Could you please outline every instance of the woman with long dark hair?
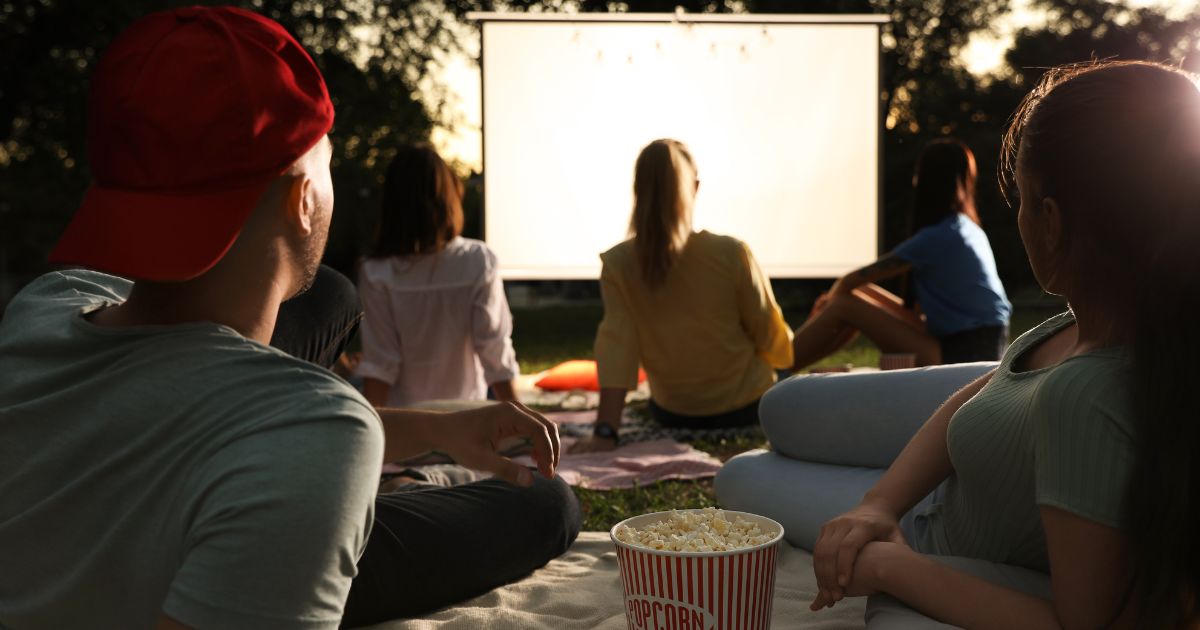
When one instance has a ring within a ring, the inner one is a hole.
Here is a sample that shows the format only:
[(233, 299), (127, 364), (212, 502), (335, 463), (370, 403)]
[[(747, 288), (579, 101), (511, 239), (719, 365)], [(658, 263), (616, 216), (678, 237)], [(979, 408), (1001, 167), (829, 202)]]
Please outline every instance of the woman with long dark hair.
[(482, 241), (463, 238), (462, 182), (429, 144), (403, 145), (387, 169), (376, 242), (359, 270), (359, 292), (364, 305), (363, 357), (356, 371), (364, 378), (364, 395), (376, 406), (400, 406), (435, 399), (485, 400), (489, 386), (498, 400), (515, 400), (513, 379), (520, 373), (511, 341), (512, 320), (498, 271), (498, 259)]
[[(912, 353), (918, 366), (998, 359), (1007, 343), (1010, 306), (998, 276), (990, 245), (981, 227), (975, 204), (976, 163), (970, 148), (955, 139), (941, 139), (928, 144), (918, 159), (913, 180), (915, 190), (910, 238), (876, 262), (842, 276), (818, 301), (808, 321), (796, 331), (794, 341), (795, 369), (801, 369), (840, 349), (861, 331), (886, 353)], [(911, 272), (915, 284), (916, 304), (909, 304), (874, 283)]]
[[(1200, 96), (1195, 77), (1176, 68), (1141, 62), (1106, 62), (1052, 69), (1022, 103), (1006, 138), (1007, 172), (1014, 175), (1021, 200), (1017, 220), (1035, 277), (1047, 292), (1064, 295), (1071, 309), (1035, 327), (1012, 344), (998, 368), (954, 395), (925, 423), (857, 507), (827, 522), (814, 544), (814, 567), (821, 590), (812, 608), (831, 606), (844, 597), (884, 592), (937, 620), (967, 628), (1194, 628), (1200, 624), (1200, 544), (1196, 541), (1200, 523), (1200, 402), (1193, 390), (1200, 331), (1194, 320), (1200, 306)], [(1048, 573), (1049, 588), (1041, 592), (970, 575), (934, 558), (951, 554)]]
[(615, 448), (627, 391), (635, 387), (639, 363), (645, 368), (651, 391), (650, 411), (663, 425), (708, 428), (756, 424), (758, 398), (776, 381), (775, 369), (791, 365), (790, 331), (773, 296), (771, 287), (745, 244), (734, 238), (692, 229), (692, 210), (699, 183), (695, 162), (687, 148), (677, 140), (661, 139), (646, 145), (637, 159), (634, 181), (634, 206), (629, 229), (630, 238), (602, 254), (601, 288), (605, 311), (594, 342), (601, 393), (595, 436), (576, 445), (575, 451), (604, 450)]

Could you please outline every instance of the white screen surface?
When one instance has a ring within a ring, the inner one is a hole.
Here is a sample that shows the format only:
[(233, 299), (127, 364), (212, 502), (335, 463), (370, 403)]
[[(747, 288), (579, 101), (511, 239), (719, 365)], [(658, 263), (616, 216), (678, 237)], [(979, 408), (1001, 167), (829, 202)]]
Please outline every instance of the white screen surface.
[(879, 36), (876, 24), (651, 23), (484, 21), (483, 30), (485, 237), (499, 258), (503, 277), (510, 279), (579, 279), (599, 277), (599, 254), (626, 238), (632, 203), (633, 168), (638, 152), (651, 140), (668, 136), (686, 143), (695, 158), (701, 182), (694, 213), (694, 227), (746, 240), (764, 271), (772, 277), (834, 277), (876, 258), (878, 237)]

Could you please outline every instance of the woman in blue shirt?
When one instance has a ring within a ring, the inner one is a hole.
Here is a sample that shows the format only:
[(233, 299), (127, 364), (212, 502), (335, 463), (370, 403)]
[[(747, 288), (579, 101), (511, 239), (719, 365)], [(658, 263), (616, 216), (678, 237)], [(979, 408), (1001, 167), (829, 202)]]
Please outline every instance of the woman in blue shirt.
[[(974, 200), (976, 174), (975, 158), (969, 148), (955, 139), (938, 139), (926, 147), (918, 160), (914, 176), (915, 198), (912, 218), (913, 236), (875, 262), (838, 278), (830, 290), (818, 299), (812, 315), (794, 334), (795, 369), (801, 369), (840, 349), (861, 331), (886, 353), (914, 353), (917, 365), (925, 365), (999, 359), (1007, 343), (1010, 306), (998, 276), (990, 244), (979, 223)], [(915, 307), (873, 283), (911, 271), (917, 300)]]

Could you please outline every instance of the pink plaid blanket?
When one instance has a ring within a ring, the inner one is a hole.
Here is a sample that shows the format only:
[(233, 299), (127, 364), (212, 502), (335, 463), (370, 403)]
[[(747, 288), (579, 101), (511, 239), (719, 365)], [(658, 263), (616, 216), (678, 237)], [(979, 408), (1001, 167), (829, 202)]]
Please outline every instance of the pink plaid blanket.
[[(629, 444), (611, 451), (577, 454), (565, 453), (574, 439), (565, 436), (562, 440), (564, 450), (557, 472), (568, 484), (588, 489), (602, 490), (632, 488), (636, 485), (643, 486), (667, 479), (695, 479), (713, 477), (722, 465), (720, 460), (691, 446), (667, 439)], [(532, 459), (526, 455), (513, 460), (528, 465), (533, 465)]]

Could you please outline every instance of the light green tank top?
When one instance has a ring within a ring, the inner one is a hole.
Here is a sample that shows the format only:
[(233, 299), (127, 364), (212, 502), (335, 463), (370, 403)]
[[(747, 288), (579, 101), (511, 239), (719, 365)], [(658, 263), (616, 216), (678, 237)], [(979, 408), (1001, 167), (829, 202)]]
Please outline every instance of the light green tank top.
[(1046, 543), (1039, 511), (1040, 506), (1052, 506), (1108, 526), (1122, 528), (1124, 496), (1134, 461), (1133, 442), (1134, 431), (1125, 354), (1113, 347), (1081, 354), (1054, 366), (1017, 373), (1012, 367), (1025, 352), (1075, 320), (1066, 312), (1042, 323), (1013, 342), (988, 385), (953, 416), (947, 432), (947, 447), (955, 471), (939, 491), (938, 500), (924, 516), (928, 526), (917, 546), (930, 553), (971, 557), (1048, 571)]

